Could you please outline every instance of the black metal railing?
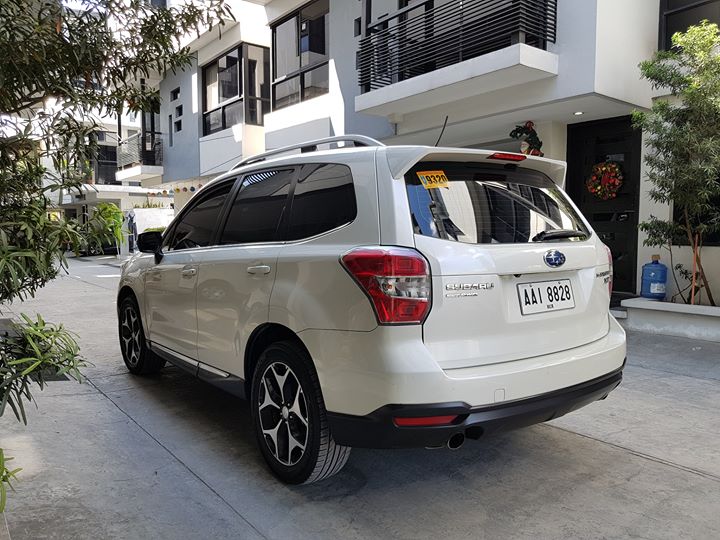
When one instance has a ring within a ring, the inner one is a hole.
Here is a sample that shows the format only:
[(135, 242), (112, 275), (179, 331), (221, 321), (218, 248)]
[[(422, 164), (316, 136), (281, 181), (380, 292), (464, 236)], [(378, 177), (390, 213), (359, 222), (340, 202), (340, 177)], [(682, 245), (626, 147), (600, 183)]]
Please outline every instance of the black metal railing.
[[(359, 83), (364, 93), (504, 48), (516, 43), (523, 43), (543, 49), (556, 39), (557, 0), (455, 0), (417, 15), (418, 5), (402, 9), (367, 27), (367, 36), (361, 39), (358, 63)], [(433, 5), (428, 1), (425, 6)]]
[(135, 165), (162, 165), (163, 150), (162, 137), (159, 133), (146, 133), (144, 138), (138, 133), (120, 142), (118, 146), (117, 159), (117, 165), (119, 169)]

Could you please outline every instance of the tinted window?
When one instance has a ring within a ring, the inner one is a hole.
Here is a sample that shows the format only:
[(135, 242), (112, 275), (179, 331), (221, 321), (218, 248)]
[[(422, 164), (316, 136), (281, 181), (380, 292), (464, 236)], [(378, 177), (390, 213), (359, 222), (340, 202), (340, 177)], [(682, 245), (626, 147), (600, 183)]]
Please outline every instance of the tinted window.
[(266, 171), (252, 174), (245, 177), (240, 191), (230, 210), (226, 224), (220, 240), (220, 244), (228, 244), (262, 242), (269, 242), (277, 239), (277, 230), (286, 202), (293, 170), (280, 170), (278, 171)]
[(184, 214), (181, 220), (176, 226), (167, 247), (172, 250), (180, 250), (208, 246), (212, 241), (216, 223), (233, 183), (229, 182), (204, 194), (200, 194), (201, 198), (194, 207)]
[(352, 178), (349, 167), (342, 165), (314, 165), (304, 167), (296, 187), (293, 200), (288, 235), (288, 239), (293, 240), (310, 237), (325, 232), (352, 221), (356, 216), (357, 210)]
[[(406, 175), (406, 184), (414, 230), (416, 234), (466, 243), (481, 244), (498, 243), (529, 243), (539, 232), (562, 229), (588, 231), (559, 188), (546, 176), (535, 171), (521, 170), (512, 171), (485, 165), (449, 163), (422, 163)], [(447, 186), (426, 189), (418, 176), (424, 172), (444, 173), (448, 180)], [(576, 237), (568, 240), (582, 240), (587, 237)]]

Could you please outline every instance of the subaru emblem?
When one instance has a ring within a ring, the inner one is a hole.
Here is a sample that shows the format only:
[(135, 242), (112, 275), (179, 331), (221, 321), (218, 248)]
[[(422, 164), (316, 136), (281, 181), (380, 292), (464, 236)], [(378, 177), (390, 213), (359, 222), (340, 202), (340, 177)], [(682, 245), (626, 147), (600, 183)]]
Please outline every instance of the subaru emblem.
[(545, 253), (544, 258), (546, 265), (552, 268), (557, 268), (561, 266), (566, 262), (566, 258), (564, 254), (557, 250), (550, 250)]

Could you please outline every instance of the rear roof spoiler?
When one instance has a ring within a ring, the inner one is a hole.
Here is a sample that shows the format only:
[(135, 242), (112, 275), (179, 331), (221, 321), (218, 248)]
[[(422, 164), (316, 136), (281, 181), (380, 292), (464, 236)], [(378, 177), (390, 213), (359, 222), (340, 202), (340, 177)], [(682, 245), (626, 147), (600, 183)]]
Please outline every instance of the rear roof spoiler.
[[(385, 153), (389, 169), (393, 178), (400, 179), (416, 164), (421, 161), (469, 161), (486, 162), (490, 164), (504, 163), (504, 160), (489, 159), (497, 151), (491, 150), (465, 149), (459, 148), (444, 148), (417, 146), (389, 146), (379, 148), (378, 151)], [(532, 156), (528, 156), (522, 161), (507, 161), (508, 164), (512, 163), (521, 168), (536, 170), (545, 174), (554, 182), (563, 189), (565, 184), (566, 162)]]

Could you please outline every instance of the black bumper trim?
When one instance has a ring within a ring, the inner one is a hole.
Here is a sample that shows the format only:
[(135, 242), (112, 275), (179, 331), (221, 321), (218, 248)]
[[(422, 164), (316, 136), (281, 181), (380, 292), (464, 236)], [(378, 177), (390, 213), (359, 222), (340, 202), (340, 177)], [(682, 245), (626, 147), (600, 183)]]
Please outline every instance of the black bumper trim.
[[(552, 420), (605, 397), (621, 383), (624, 364), (621, 368), (603, 376), (580, 384), (529, 398), (486, 407), (472, 408), (463, 402), (413, 405), (386, 405), (365, 416), (357, 416), (328, 412), (328, 419), (332, 436), (338, 444), (354, 447), (371, 448), (395, 448), (436, 447), (444, 445), (452, 434), (462, 433), (469, 438), (477, 438), (492, 433), (527, 426)], [(393, 417), (419, 417), (457, 415), (456, 423), (445, 426), (421, 427), (397, 427), (393, 421)]]

